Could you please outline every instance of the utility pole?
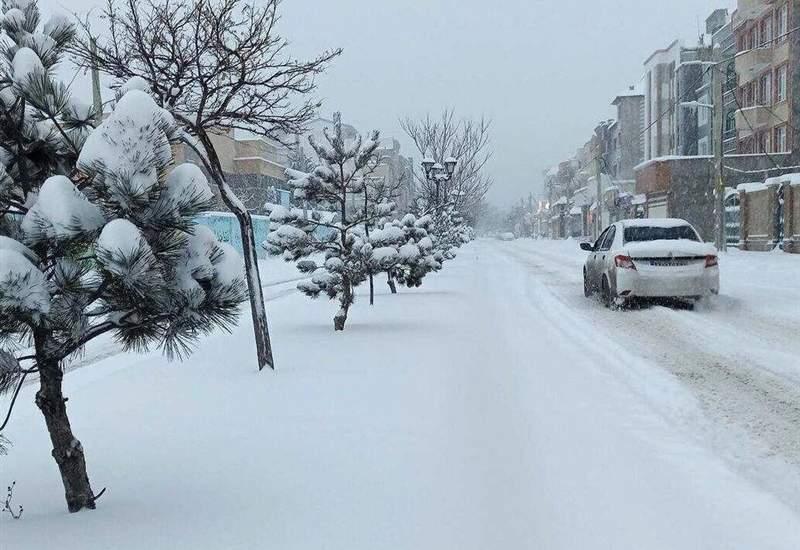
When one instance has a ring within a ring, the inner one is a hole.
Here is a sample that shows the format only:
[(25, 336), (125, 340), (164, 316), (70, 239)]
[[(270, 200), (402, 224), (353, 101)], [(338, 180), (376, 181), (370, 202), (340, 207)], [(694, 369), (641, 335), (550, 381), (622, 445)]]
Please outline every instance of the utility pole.
[[(727, 252), (727, 242), (725, 222), (724, 196), (725, 192), (723, 168), (724, 103), (723, 92), (723, 72), (718, 65), (714, 65), (711, 70), (712, 78), (713, 98), (712, 102), (713, 106), (713, 133), (715, 196), (715, 244), (718, 251)], [(714, 60), (719, 61), (720, 55), (715, 51)]]

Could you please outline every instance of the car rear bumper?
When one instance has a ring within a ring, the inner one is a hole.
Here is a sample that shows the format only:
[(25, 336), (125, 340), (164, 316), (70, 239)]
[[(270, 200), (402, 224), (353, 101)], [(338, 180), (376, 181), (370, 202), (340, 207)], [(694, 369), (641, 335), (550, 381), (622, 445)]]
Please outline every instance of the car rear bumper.
[(684, 272), (670, 274), (641, 272), (637, 270), (617, 270), (616, 279), (617, 284), (616, 293), (622, 297), (680, 297), (686, 297), (705, 296), (719, 293), (719, 267), (710, 267), (694, 273)]

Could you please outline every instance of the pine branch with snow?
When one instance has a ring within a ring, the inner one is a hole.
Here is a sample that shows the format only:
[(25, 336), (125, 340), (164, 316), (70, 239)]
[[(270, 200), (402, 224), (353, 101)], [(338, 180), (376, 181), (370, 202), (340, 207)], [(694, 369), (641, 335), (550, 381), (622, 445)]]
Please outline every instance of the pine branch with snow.
[[(91, 111), (73, 102), (64, 86), (53, 79), (51, 70), (74, 35), (74, 28), (62, 18), (49, 21), (40, 32), (35, 1), (12, 0), (2, 21), (7, 39), (4, 52), (9, 62), (0, 68), (0, 147), (0, 345), (9, 347), (0, 351), (3, 365), (28, 361), (26, 368), (1, 368), (0, 391), (16, 392), (27, 374), (38, 373), (40, 387), (35, 400), (45, 417), (71, 511), (95, 507), (96, 497), (88, 481), (82, 447), (71, 431), (61, 387), (61, 362), (99, 336), (110, 332), (127, 350), (138, 351), (160, 346), (169, 357), (184, 357), (203, 334), (233, 326), (245, 297), (242, 257), (192, 220), (211, 205), (212, 194), (204, 173), (193, 165), (173, 166), (171, 143), (178, 137), (176, 122), (149, 94), (133, 86), (119, 97), (113, 112), (95, 129)], [(31, 347), (24, 357), (9, 350)]]

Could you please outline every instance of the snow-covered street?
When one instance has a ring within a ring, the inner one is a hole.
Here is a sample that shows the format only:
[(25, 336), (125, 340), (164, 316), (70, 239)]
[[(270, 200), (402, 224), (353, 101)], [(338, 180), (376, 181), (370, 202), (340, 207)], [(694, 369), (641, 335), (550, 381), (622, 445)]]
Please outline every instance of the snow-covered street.
[(374, 309), (360, 295), (345, 333), (332, 332), (333, 303), (322, 306), (297, 294), (282, 272), (267, 292), (276, 347), (277, 371), (256, 373), (249, 314), (232, 334), (216, 333), (184, 364), (169, 364), (158, 355), (115, 355), (67, 373), (64, 383), (73, 428), (86, 449), (89, 474), (95, 488), (109, 488), (95, 511), (70, 516), (56, 497), (63, 490), (31, 387), (25, 387), (8, 434), (15, 447), (0, 463), (0, 481), (17, 481), (13, 499), (26, 508), (23, 521), (0, 520), (0, 548), (85, 548), (510, 549), (796, 549), (800, 544), (800, 373), (797, 366), (800, 291), (790, 275), (800, 268), (798, 256), (733, 252), (721, 258), (722, 296), (694, 311), (655, 306), (613, 313), (581, 294), (582, 253), (574, 241), (478, 241), (461, 248), (458, 258), (416, 290), (390, 295), (382, 280)]

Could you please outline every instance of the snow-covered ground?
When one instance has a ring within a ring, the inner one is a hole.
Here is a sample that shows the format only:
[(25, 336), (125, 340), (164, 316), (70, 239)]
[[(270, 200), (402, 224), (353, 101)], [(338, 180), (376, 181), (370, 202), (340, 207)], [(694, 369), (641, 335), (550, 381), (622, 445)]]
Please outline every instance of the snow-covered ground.
[(732, 253), (721, 260), (723, 295), (709, 306), (691, 312), (658, 306), (614, 313), (583, 297), (580, 279), (581, 253), (574, 242), (478, 241), (462, 249), (458, 258), (419, 289), (389, 296), (381, 280), (375, 308), (359, 300), (344, 334), (332, 332), (333, 304), (312, 302), (291, 290), (293, 271), (266, 276), (267, 291), (278, 371), (256, 373), (249, 316), (232, 334), (216, 333), (184, 364), (168, 364), (158, 355), (113, 355), (69, 372), (64, 381), (73, 427), (85, 446), (93, 488), (109, 488), (95, 511), (68, 515), (43, 423), (32, 401), (34, 387), (25, 388), (8, 434), (16, 446), (0, 462), (0, 483), (16, 480), (15, 501), (26, 506), (22, 521), (0, 518), (0, 548), (70, 548), (488, 549), (797, 549), (800, 545), (798, 341), (800, 257), (784, 255)]

